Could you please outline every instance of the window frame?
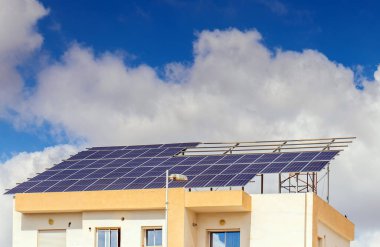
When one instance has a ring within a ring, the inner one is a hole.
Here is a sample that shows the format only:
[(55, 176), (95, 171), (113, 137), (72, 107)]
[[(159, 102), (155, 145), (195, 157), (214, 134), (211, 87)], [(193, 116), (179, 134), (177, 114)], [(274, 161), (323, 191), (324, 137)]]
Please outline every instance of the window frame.
[[(145, 247), (161, 247), (164, 245), (162, 245), (164, 240), (163, 237), (163, 227), (161, 226), (145, 226), (143, 227), (142, 228), (142, 246)], [(160, 245), (156, 245), (148, 246), (147, 243), (147, 234), (148, 230), (161, 230), (161, 236), (162, 244)]]
[[(210, 247), (214, 247), (212, 245), (212, 233), (220, 233), (235, 232), (239, 232), (240, 237), (240, 241), (241, 241), (241, 233), (240, 228), (234, 228), (230, 229), (211, 229), (207, 230), (208, 241), (208, 245), (206, 246)], [(240, 247), (240, 242), (239, 244)]]
[(95, 247), (99, 247), (98, 244), (98, 231), (101, 230), (109, 230), (109, 231), (113, 230), (117, 230), (118, 232), (118, 247), (122, 246), (121, 245), (121, 227), (96, 227), (95, 230)]

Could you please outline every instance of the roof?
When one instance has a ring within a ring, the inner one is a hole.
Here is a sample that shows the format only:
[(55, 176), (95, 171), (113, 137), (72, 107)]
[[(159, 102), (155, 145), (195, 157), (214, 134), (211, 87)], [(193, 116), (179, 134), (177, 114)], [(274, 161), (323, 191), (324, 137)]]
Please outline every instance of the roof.
[(195, 142), (145, 145), (94, 147), (84, 150), (9, 190), (5, 194), (26, 193), (109, 190), (160, 188), (165, 187), (165, 173), (167, 169), (170, 174), (182, 174), (188, 177), (187, 182), (170, 181), (169, 187), (183, 187), (187, 188), (208, 187), (221, 187), (244, 186), (258, 174), (274, 173), (315, 172), (321, 171), (353, 138), (326, 138), (324, 139), (286, 140), (278, 141), (242, 142), (208, 143)]

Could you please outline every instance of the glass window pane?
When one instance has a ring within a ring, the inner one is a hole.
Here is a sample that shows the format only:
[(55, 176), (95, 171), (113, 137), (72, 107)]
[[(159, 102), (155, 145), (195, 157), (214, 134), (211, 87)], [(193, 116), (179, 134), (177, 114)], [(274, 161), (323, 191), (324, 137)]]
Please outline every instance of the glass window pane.
[(158, 246), (162, 246), (162, 230), (160, 229), (156, 229), (155, 232), (155, 245)]
[(98, 230), (98, 234), (97, 245), (99, 247), (105, 247), (105, 242), (106, 232), (103, 230)]
[(225, 242), (225, 232), (214, 232), (211, 237), (212, 241), (212, 247), (226, 247)]
[(240, 247), (240, 232), (227, 232), (226, 235), (226, 247)]
[(146, 230), (146, 242), (147, 246), (153, 246), (155, 245), (154, 240), (154, 231), (153, 229), (151, 230)]
[(106, 230), (105, 233), (105, 247), (110, 247), (110, 230)]
[(113, 247), (118, 247), (118, 230), (111, 230), (110, 246)]

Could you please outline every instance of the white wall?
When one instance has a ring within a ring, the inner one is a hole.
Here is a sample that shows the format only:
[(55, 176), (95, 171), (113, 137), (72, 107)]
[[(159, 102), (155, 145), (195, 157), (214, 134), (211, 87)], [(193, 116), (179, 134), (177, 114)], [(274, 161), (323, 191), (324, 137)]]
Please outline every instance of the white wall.
[(339, 235), (334, 231), (321, 222), (318, 222), (318, 237), (321, 238), (322, 238), (322, 246), (325, 247), (348, 247), (350, 246), (350, 242)]
[[(14, 210), (13, 219), (13, 247), (37, 247), (37, 236), (38, 230), (61, 229), (66, 229), (66, 239), (67, 247), (95, 247), (96, 227), (117, 227), (121, 228), (121, 247), (133, 246), (140, 247), (142, 242), (142, 227), (158, 226), (164, 228), (164, 211), (131, 211), (127, 212), (122, 211), (116, 212), (88, 212), (81, 214), (72, 214), (68, 213), (64, 214), (20, 214)], [(49, 223), (49, 218), (55, 222), (51, 225)], [(69, 228), (69, 221), (71, 223)]]
[[(213, 230), (241, 230), (241, 247), (247, 247), (251, 246), (258, 247), (278, 246), (285, 247), (312, 247), (312, 225), (313, 193), (301, 194), (276, 194), (252, 195), (252, 212), (244, 213), (197, 213), (187, 210), (185, 216), (185, 247), (209, 247), (208, 231)], [(13, 247), (37, 247), (37, 230), (66, 229), (67, 247), (94, 247), (96, 239), (96, 227), (116, 227), (121, 228), (121, 247), (140, 247), (142, 243), (142, 228), (158, 226), (164, 228), (164, 219), (165, 215), (163, 210), (157, 211), (131, 211), (97, 212), (54, 214), (21, 214), (15, 211), (13, 217)], [(349, 242), (323, 224), (319, 222), (318, 227), (318, 236), (324, 238), (324, 247), (349, 247)], [(224, 220), (225, 224), (221, 225), (219, 220)], [(54, 224), (49, 224), (49, 219), (53, 220)]]
[[(164, 228), (164, 211), (121, 211), (117, 212), (89, 212), (83, 213), (83, 230), (84, 242), (83, 247), (94, 247), (95, 243), (96, 227), (117, 227), (121, 228), (121, 247), (130, 247), (134, 246), (139, 247), (142, 243), (142, 227), (157, 226)], [(124, 216), (124, 222), (122, 219)]]
[(252, 195), (251, 234), (251, 246), (260, 247), (276, 246), (287, 247), (312, 247), (312, 194), (298, 193), (300, 194), (274, 194)]
[[(15, 211), (13, 213), (13, 247), (37, 247), (37, 240), (38, 230), (66, 230), (67, 241), (67, 246), (72, 247), (82, 247), (82, 214), (76, 213), (54, 214), (22, 214)], [(53, 220), (51, 222), (49, 225), (49, 220)]]

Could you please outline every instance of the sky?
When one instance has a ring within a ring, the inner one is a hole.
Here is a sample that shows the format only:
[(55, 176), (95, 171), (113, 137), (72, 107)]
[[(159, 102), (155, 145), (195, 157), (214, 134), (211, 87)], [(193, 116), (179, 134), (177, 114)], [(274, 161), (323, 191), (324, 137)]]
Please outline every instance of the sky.
[[(356, 224), (357, 235), (354, 246), (375, 246), (380, 240), (379, 212), (380, 198), (375, 197), (380, 158), (376, 156), (380, 137), (380, 50), (378, 44), (380, 29), (379, 3), (375, 1), (291, 1), (280, 0), (196, 1), (163, 0), (159, 1), (101, 1), (78, 0), (74, 1), (0, 0), (0, 190), (6, 189), (83, 148), (98, 145), (118, 145), (197, 141), (260, 140), (341, 136), (358, 136), (357, 141), (337, 159), (332, 168), (332, 205), (348, 215)], [(2, 196), (0, 227), (6, 229), (0, 236), (0, 246), (9, 246), (11, 239), (11, 198)]]

